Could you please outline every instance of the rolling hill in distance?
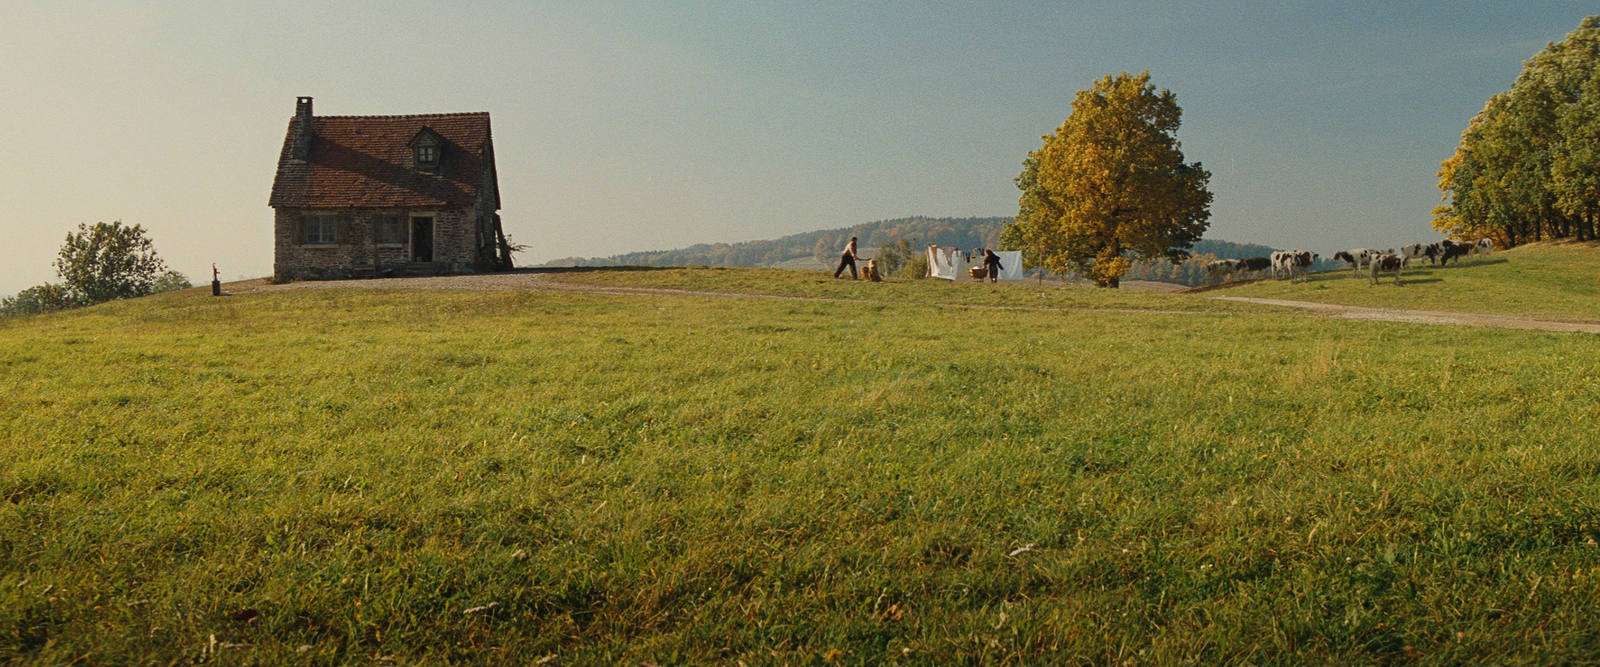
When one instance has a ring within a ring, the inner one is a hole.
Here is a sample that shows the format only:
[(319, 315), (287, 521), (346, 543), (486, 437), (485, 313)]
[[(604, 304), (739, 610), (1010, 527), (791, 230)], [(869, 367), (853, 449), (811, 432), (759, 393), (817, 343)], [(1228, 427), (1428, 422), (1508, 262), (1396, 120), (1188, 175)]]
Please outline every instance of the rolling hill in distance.
[[(831, 270), (841, 250), (850, 237), (857, 237), (862, 254), (870, 257), (882, 244), (910, 240), (917, 249), (926, 243), (963, 248), (998, 248), (1001, 231), (1013, 220), (1009, 217), (942, 218), (914, 216), (863, 223), (853, 226), (807, 232), (773, 239), (731, 243), (698, 244), (674, 250), (645, 251), (594, 258), (569, 257), (545, 262), (543, 266), (704, 266)], [(1221, 240), (1201, 239), (1190, 251), (1195, 257), (1236, 258), (1268, 255), (1276, 249), (1261, 245), (1241, 244)], [(1176, 279), (1168, 272), (1150, 270), (1140, 271), (1138, 265), (1157, 264), (1161, 262), (1138, 262), (1129, 279), (1149, 279), (1186, 283), (1181, 271)]]

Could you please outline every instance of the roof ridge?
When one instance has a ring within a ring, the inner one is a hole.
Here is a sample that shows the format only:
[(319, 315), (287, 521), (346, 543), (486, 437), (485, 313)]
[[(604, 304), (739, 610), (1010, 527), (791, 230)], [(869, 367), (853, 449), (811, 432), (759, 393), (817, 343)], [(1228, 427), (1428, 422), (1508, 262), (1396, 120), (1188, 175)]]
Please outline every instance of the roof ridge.
[(483, 111), (477, 111), (475, 112), (418, 113), (413, 114), (369, 115), (314, 115), (313, 117), (319, 119), (327, 119), (331, 118), (344, 119), (369, 119), (402, 118), (430, 116), (464, 116), (489, 115), (491, 112)]

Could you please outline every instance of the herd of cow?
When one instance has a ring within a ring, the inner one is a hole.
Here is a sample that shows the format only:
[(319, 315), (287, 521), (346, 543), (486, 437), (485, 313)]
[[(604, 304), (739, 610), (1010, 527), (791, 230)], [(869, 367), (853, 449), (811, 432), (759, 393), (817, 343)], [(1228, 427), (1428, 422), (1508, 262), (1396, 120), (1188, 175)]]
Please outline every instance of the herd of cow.
[[(1474, 242), (1458, 242), (1447, 240), (1429, 244), (1420, 243), (1403, 246), (1399, 251), (1359, 248), (1335, 253), (1333, 260), (1349, 263), (1358, 278), (1363, 269), (1367, 270), (1371, 284), (1378, 284), (1380, 274), (1393, 271), (1396, 285), (1400, 285), (1400, 275), (1414, 259), (1426, 259), (1430, 265), (1437, 263), (1442, 267), (1451, 260), (1470, 255), (1490, 256), (1494, 249), (1493, 239), (1484, 238)], [(1216, 260), (1207, 264), (1206, 269), (1212, 282), (1231, 280), (1236, 276), (1246, 276), (1269, 270), (1273, 279), (1286, 276), (1293, 282), (1308, 279), (1311, 267), (1319, 255), (1308, 250), (1274, 251), (1270, 257), (1258, 257)]]

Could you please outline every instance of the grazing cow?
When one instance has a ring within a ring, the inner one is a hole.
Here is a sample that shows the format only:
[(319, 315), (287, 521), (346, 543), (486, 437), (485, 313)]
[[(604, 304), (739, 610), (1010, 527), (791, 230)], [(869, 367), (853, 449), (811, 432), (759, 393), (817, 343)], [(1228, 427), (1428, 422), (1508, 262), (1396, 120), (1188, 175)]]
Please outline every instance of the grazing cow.
[(1298, 251), (1296, 257), (1296, 267), (1300, 272), (1304, 279), (1309, 280), (1310, 270), (1315, 261), (1319, 258), (1319, 254), (1308, 251)]
[(1295, 282), (1297, 275), (1309, 280), (1310, 267), (1318, 256), (1317, 254), (1309, 251), (1297, 250), (1286, 253), (1291, 282)]
[(1258, 272), (1270, 269), (1272, 265), (1271, 259), (1267, 257), (1251, 257), (1240, 260), (1239, 270), (1246, 273)]
[(1409, 263), (1408, 258), (1393, 254), (1384, 254), (1373, 258), (1369, 266), (1369, 273), (1370, 285), (1375, 285), (1379, 283), (1379, 273), (1391, 270), (1395, 272), (1395, 286), (1400, 285), (1400, 277), (1403, 270)]
[(1342, 251), (1336, 252), (1332, 259), (1335, 261), (1342, 261), (1348, 263), (1356, 270), (1355, 275), (1359, 275), (1359, 269), (1366, 258), (1358, 251)]
[(1443, 249), (1439, 256), (1439, 264), (1442, 268), (1452, 259), (1456, 259), (1459, 266), (1459, 258), (1467, 255), (1475, 249), (1476, 245), (1465, 243), (1458, 243), (1447, 240), (1441, 243)]
[(1446, 246), (1446, 242), (1435, 242), (1425, 246), (1423, 252), (1430, 265), (1434, 264), (1443, 256)]
[(1210, 262), (1205, 265), (1210, 283), (1215, 283), (1226, 279), (1239, 270), (1240, 260), (1232, 259), (1224, 259)]
[(1487, 257), (1491, 256), (1494, 249), (1494, 240), (1491, 238), (1482, 238), (1474, 243), (1473, 254)]
[(1428, 257), (1427, 250), (1429, 244), (1416, 243), (1403, 246), (1400, 249), (1400, 255), (1407, 259), (1420, 259)]
[(1309, 277), (1309, 268), (1318, 255), (1309, 251), (1296, 250), (1292, 251), (1275, 251), (1271, 257), (1273, 278), (1277, 278), (1279, 273), (1287, 273), (1292, 282), (1297, 282), (1297, 277), (1301, 275)]
[(1368, 266), (1372, 258), (1382, 254), (1395, 254), (1392, 249), (1386, 253), (1377, 249), (1358, 248), (1336, 253), (1332, 258), (1336, 261), (1343, 261), (1349, 263), (1353, 270), (1353, 277), (1359, 277), (1361, 269)]
[(1288, 274), (1292, 281), (1293, 276), (1292, 267), (1292, 259), (1293, 253), (1285, 251), (1275, 251), (1270, 255), (1271, 265), (1271, 278), (1277, 279), (1280, 273)]

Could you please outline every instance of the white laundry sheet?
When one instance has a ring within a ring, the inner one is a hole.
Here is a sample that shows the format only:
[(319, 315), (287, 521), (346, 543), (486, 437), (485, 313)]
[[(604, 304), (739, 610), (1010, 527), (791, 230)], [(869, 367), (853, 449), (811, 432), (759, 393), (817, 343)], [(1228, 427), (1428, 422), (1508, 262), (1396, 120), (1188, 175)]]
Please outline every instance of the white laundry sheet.
[(999, 275), (1000, 280), (1022, 280), (1024, 276), (1022, 264), (1022, 251), (1000, 251), (996, 253), (1000, 260), (1002, 268)]
[(956, 265), (959, 263), (958, 252), (955, 248), (944, 248), (939, 246), (929, 245), (927, 249), (929, 272), (929, 277), (951, 280), (955, 280), (958, 274)]
[(981, 265), (981, 258), (975, 258), (972, 253), (968, 252), (956, 251), (956, 270), (955, 274), (958, 280), (965, 278), (970, 279), (970, 269)]
[[(962, 251), (956, 248), (952, 248), (929, 245), (927, 249), (929, 272), (929, 277), (950, 280), (957, 280), (968, 275), (969, 269), (983, 266), (981, 254)], [(1005, 251), (996, 253), (999, 257), (1002, 268), (999, 278), (1003, 280), (1022, 280), (1023, 276), (1021, 251)]]

